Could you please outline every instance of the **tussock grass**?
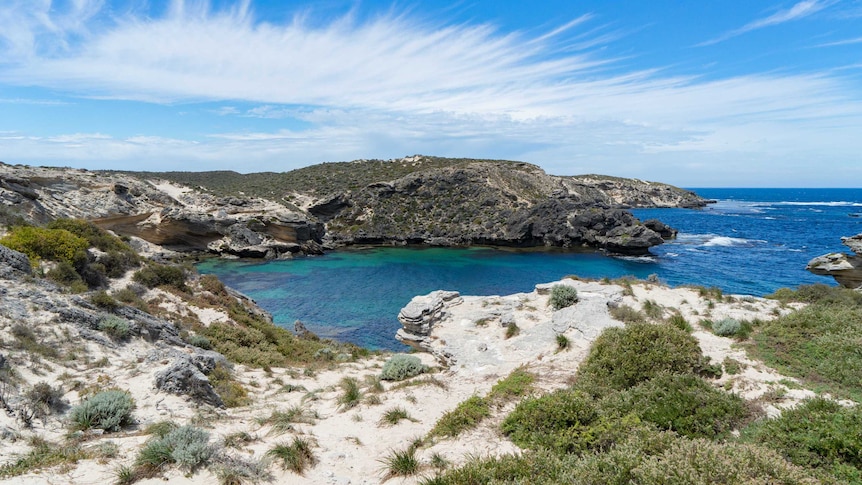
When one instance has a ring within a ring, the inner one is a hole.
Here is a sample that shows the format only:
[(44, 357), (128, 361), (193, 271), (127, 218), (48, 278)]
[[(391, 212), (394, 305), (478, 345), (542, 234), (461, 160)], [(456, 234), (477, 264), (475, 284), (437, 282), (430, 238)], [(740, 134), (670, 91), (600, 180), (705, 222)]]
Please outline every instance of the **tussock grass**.
[(292, 471), (297, 474), (302, 475), (307, 469), (316, 465), (318, 461), (313, 451), (314, 444), (308, 439), (301, 437), (294, 437), (290, 443), (283, 443), (277, 444), (266, 452), (268, 456), (280, 462), (283, 469)]
[(458, 404), (455, 409), (444, 414), (435, 424), (428, 436), (455, 437), (465, 431), (476, 427), (482, 420), (490, 415), (490, 404), (487, 399), (477, 396), (473, 396)]

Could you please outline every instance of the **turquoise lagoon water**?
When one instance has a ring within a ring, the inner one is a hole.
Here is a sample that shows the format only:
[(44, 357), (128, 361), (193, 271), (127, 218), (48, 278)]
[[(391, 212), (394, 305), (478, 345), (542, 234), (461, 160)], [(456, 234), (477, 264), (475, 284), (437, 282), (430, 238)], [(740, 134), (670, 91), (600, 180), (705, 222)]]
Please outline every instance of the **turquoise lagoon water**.
[(399, 327), (397, 312), (414, 296), (442, 288), (472, 295), (499, 295), (532, 291), (535, 284), (557, 280), (569, 274), (593, 278), (629, 276), (645, 278), (653, 273), (670, 285), (693, 284), (721, 287), (725, 292), (762, 295), (781, 287), (815, 283), (834, 284), (831, 278), (812, 275), (803, 268), (811, 258), (829, 252), (847, 250), (840, 244), (840, 236), (862, 233), (862, 189), (693, 189), (704, 197), (716, 199), (718, 203), (701, 210), (673, 209), (635, 210), (640, 219), (657, 218), (680, 230), (678, 239), (652, 249), (651, 257), (612, 257), (592, 251), (419, 248), (349, 248), (320, 256), (268, 262), (210, 259), (198, 265), (199, 272), (217, 274), (225, 283), (254, 298), (264, 308), (272, 313), (276, 323), (291, 328), (297, 319), (319, 335), (378, 349), (400, 350), (405, 348), (392, 337)]

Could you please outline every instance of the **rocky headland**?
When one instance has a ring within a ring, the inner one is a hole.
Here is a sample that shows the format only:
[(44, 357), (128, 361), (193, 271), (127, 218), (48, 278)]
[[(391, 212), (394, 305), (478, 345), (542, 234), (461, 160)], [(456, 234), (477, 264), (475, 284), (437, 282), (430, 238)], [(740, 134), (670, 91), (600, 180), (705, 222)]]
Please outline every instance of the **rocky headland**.
[(352, 245), (418, 245), (596, 248), (623, 254), (639, 254), (675, 235), (675, 231), (658, 221), (639, 221), (625, 209), (649, 207), (701, 207), (709, 202), (694, 193), (659, 183), (594, 175), (566, 177), (548, 175), (537, 166), (516, 162), (457, 159), (416, 156), (395, 160), (369, 160), (322, 164), (285, 173), (184, 172), (150, 173), (95, 172), (76, 169), (0, 165), (0, 202), (6, 214), (39, 224), (58, 217), (85, 218), (120, 235), (135, 236), (165, 248), (253, 258), (285, 258), (297, 253), (318, 254), (324, 249)]
[(858, 289), (862, 288), (862, 233), (851, 237), (842, 237), (841, 240), (844, 245), (851, 249), (854, 254), (839, 253), (832, 253), (817, 257), (811, 260), (807, 265), (806, 269), (812, 273), (820, 275), (831, 276), (841, 285), (848, 288)]

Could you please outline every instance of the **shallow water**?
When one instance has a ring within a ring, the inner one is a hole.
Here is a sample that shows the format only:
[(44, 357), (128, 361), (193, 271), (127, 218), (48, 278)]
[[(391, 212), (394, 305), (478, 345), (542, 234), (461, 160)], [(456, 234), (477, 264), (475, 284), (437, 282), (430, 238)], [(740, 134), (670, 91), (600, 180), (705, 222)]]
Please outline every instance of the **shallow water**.
[(499, 295), (532, 291), (535, 284), (557, 280), (569, 274), (593, 278), (633, 275), (641, 279), (654, 274), (670, 285), (691, 284), (721, 287), (725, 292), (762, 295), (781, 287), (816, 282), (834, 284), (831, 278), (810, 274), (803, 268), (811, 258), (829, 252), (845, 250), (838, 237), (862, 232), (862, 217), (850, 216), (862, 212), (862, 189), (694, 189), (703, 196), (720, 200), (703, 210), (655, 209), (633, 211), (640, 219), (658, 218), (681, 231), (678, 239), (652, 249), (651, 257), (609, 257), (593, 251), (462, 249), (434, 248), (355, 248), (331, 252), (323, 256), (268, 262), (209, 260), (197, 266), (202, 273), (215, 273), (231, 286), (250, 296), (273, 315), (275, 321), (292, 329), (294, 320), (300, 320), (311, 330), (321, 335), (373, 348), (404, 349), (392, 336), (398, 328), (397, 313), (412, 297), (441, 288), (473, 295)]

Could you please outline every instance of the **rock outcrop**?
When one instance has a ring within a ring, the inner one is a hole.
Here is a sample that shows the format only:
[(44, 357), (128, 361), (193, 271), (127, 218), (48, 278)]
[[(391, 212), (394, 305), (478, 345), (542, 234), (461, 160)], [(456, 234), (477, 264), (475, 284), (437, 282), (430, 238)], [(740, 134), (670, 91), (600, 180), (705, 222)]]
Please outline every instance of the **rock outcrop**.
[(238, 196), (221, 197), (155, 179), (139, 178), (116, 172), (94, 172), (79, 169), (15, 166), (0, 163), (0, 203), (30, 222), (41, 223), (62, 217), (88, 219), (100, 226), (122, 235), (138, 237), (152, 243), (176, 250), (210, 252), (241, 257), (278, 258), (301, 252), (318, 254), (321, 250), (319, 244), (325, 226), (306, 213), (263, 198)]
[(709, 202), (688, 191), (660, 183), (593, 175), (573, 177), (550, 176), (537, 166), (517, 162), (453, 159), (416, 156), (390, 161), (372, 160), (318, 165), (281, 174), (240, 174), (232, 172), (187, 172), (147, 173), (93, 172), (77, 169), (15, 166), (0, 164), (0, 203), (32, 222), (44, 222), (59, 217), (84, 218), (122, 235), (137, 237), (171, 250), (202, 251), (247, 258), (285, 258), (297, 253), (320, 254), (324, 249), (359, 244), (460, 246), (483, 245), (518, 247), (591, 247), (624, 254), (643, 254), (676, 232), (658, 221), (642, 223), (624, 209), (638, 207), (701, 207)]
[(851, 249), (856, 254), (852, 255), (844, 253), (832, 253), (817, 257), (813, 259), (807, 264), (806, 269), (814, 274), (831, 276), (842, 286), (855, 289), (862, 288), (862, 233), (851, 237), (841, 237), (842, 243)]

